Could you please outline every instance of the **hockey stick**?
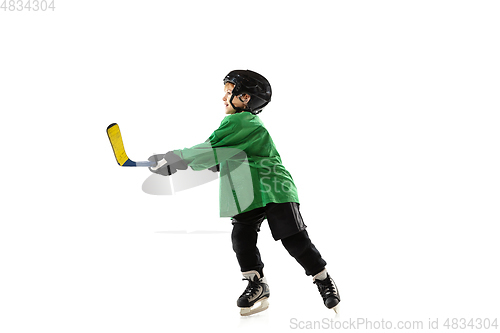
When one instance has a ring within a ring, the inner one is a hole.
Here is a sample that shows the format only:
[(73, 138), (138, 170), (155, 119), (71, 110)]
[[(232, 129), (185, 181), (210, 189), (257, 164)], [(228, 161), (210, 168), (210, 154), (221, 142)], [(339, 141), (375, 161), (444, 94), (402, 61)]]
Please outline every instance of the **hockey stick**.
[(151, 167), (154, 171), (167, 162), (163, 159), (159, 161), (156, 167), (152, 167), (156, 164), (150, 161), (143, 161), (135, 162), (129, 159), (125, 151), (121, 134), (118, 124), (112, 122), (107, 128), (107, 134), (111, 144), (115, 157), (117, 161), (120, 166), (135, 167)]

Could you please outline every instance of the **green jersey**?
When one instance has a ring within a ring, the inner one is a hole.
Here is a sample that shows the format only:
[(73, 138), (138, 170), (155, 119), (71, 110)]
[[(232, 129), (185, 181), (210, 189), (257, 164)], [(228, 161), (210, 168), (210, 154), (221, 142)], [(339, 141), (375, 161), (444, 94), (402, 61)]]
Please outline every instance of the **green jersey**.
[(219, 128), (215, 130), (206, 142), (189, 148), (174, 150), (193, 170), (203, 170), (220, 164), (220, 217), (229, 217), (261, 207), (265, 206), (269, 203), (299, 202), (297, 190), (291, 175), (282, 164), (281, 158), (269, 133), (258, 116), (246, 111), (226, 116), (222, 121)]

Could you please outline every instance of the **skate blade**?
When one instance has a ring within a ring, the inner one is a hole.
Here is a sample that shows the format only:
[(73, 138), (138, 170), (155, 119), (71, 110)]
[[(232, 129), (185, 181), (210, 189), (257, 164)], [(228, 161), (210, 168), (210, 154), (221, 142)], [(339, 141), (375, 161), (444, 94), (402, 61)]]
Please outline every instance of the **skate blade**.
[(241, 316), (247, 316), (261, 312), (265, 310), (269, 307), (269, 303), (267, 299), (268, 298), (264, 298), (259, 301), (255, 303), (252, 307), (245, 308), (241, 308), (240, 313)]
[(336, 306), (332, 308), (335, 312), (337, 314), (339, 314), (340, 306), (340, 301)]

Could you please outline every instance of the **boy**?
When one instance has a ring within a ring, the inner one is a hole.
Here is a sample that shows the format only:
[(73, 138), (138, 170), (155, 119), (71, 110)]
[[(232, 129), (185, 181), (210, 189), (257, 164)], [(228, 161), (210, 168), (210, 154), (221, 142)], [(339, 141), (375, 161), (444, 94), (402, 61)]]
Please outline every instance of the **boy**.
[(270, 83), (261, 75), (249, 70), (233, 70), (224, 79), (224, 103), (226, 116), (207, 141), (194, 147), (171, 151), (164, 155), (153, 155), (148, 159), (162, 166), (157, 168), (149, 168), (153, 172), (167, 176), (190, 167), (194, 170), (210, 169), (215, 172), (220, 170), (220, 217), (231, 217), (233, 228), (231, 236), (233, 248), (245, 281), (249, 281), (247, 287), (236, 303), (241, 309), (240, 315), (250, 315), (267, 309), (268, 305), (269, 289), (263, 271), (264, 265), (256, 245), (258, 232), (264, 219), (267, 219), (273, 238), (280, 241), (287, 250), (305, 270), (306, 274), (312, 276), (327, 308), (337, 309), (340, 299), (337, 287), (325, 268), (326, 263), (310, 239), (300, 213), (297, 190), (291, 176), (281, 163), (281, 159), (271, 138), (257, 114), (270, 102), (272, 93)]

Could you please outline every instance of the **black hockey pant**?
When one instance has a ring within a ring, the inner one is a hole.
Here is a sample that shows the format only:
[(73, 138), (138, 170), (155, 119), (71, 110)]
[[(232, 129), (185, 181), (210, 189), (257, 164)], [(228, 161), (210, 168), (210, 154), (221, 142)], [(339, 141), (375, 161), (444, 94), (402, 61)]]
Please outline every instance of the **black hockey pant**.
[[(238, 223), (233, 224), (232, 236), (232, 245), (242, 272), (257, 270), (263, 277), (263, 269), (264, 265), (261, 259), (260, 253), (256, 245), (259, 228), (258, 224), (253, 225)], [(323, 270), (326, 264), (319, 252), (311, 241), (305, 229), (290, 236), (280, 239), (283, 245), (292, 257), (304, 268), (307, 275), (315, 275)]]

